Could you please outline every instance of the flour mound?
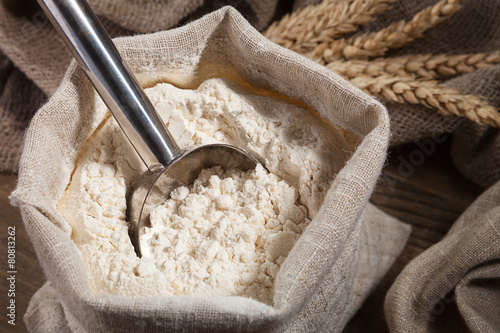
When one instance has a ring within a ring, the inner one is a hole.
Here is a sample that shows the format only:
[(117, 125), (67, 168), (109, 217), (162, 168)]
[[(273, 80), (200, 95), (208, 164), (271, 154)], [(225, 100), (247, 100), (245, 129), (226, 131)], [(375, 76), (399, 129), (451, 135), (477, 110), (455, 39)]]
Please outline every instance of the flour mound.
[[(204, 170), (192, 186), (179, 188), (172, 193), (171, 200), (156, 209), (151, 217), (153, 224), (142, 243), (148, 246), (142, 258), (137, 257), (128, 235), (127, 208), (127, 194), (133, 190), (132, 185), (147, 170), (111, 115), (90, 137), (80, 151), (70, 183), (58, 205), (58, 210), (72, 228), (71, 236), (82, 256), (91, 290), (94, 294), (120, 295), (138, 297), (180, 294), (202, 296), (247, 296), (271, 305), (275, 280), (281, 265), (309, 221), (316, 215), (335, 176), (346, 161), (339, 159), (349, 148), (336, 128), (302, 106), (283, 99), (257, 94), (228, 79), (211, 79), (204, 82), (195, 90), (178, 88), (165, 82), (144, 90), (180, 148), (211, 143), (225, 143), (246, 149), (263, 161), (268, 171), (260, 167), (248, 172), (233, 170), (224, 172), (218, 168)], [(95, 113), (106, 114), (106, 107), (101, 103)]]
[(151, 215), (152, 228), (147, 228), (141, 240), (144, 256), (154, 258), (166, 274), (168, 282), (167, 288), (174, 294), (218, 296), (239, 295), (253, 298), (272, 305), (274, 280), (281, 264), (308, 223), (307, 210), (303, 205), (297, 204), (298, 198), (297, 190), (275, 175), (267, 172), (260, 164), (253, 170), (244, 172), (237, 169), (224, 171), (219, 167), (203, 170), (192, 185), (175, 189), (165, 204), (156, 208)]

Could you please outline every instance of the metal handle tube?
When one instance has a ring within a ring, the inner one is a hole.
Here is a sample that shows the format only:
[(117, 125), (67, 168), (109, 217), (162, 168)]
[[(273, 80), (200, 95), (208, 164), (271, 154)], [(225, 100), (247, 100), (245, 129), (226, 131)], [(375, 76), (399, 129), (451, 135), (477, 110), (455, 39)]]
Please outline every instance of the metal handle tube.
[(78, 63), (84, 70), (97, 91), (148, 168), (152, 170), (161, 165), (168, 166), (179, 154), (179, 149), (161, 121), (159, 116), (132, 73), (122, 59), (112, 41), (85, 0), (37, 0), (58, 32), (63, 36), (65, 41)]

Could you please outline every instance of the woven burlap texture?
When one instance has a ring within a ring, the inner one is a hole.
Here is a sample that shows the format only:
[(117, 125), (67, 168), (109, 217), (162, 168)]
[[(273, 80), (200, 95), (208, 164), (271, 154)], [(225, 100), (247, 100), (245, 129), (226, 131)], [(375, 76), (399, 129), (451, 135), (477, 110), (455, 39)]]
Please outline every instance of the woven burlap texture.
[(43, 92), (5, 57), (0, 50), (0, 155), (0, 171), (13, 171), (17, 169), (18, 162), (22, 147), (23, 137), (24, 132), (35, 111), (40, 107), (44, 96)]
[(392, 264), (404, 246), (410, 231), (408, 227), (370, 205), (368, 201), (384, 163), (389, 139), (389, 120), (386, 109), (374, 99), (358, 90), (326, 68), (272, 43), (263, 37), (234, 9), (226, 7), (178, 29), (158, 33), (115, 40), (124, 58), (145, 85), (169, 76), (203, 78), (219, 74), (221, 65), (224, 73), (235, 73), (248, 83), (304, 101), (327, 120), (358, 135), (361, 140), (355, 151), (339, 157), (345, 159), (345, 165), (336, 177), (319, 212), (294, 247), (278, 274), (273, 307), (243, 297), (191, 297), (183, 296), (140, 298), (92, 295), (87, 284), (85, 270), (77, 249), (70, 239), (69, 228), (56, 209), (56, 205), (68, 183), (80, 148), (103, 119), (94, 113), (96, 94), (80, 68), (72, 63), (60, 86), (48, 102), (35, 116), (28, 130), (20, 165), (18, 186), (12, 195), (12, 203), (20, 207), (27, 229), (49, 283), (35, 295), (24, 318), (30, 331), (63, 331), (68, 328), (74, 331), (102, 332), (171, 331), (200, 332), (209, 330), (214, 332), (233, 331), (340, 331)]
[(477, 199), (456, 222), (443, 240), (427, 250), (408, 265), (398, 277), (388, 293), (385, 304), (387, 320), (392, 331), (399, 332), (433, 332), (441, 314), (455, 303), (468, 329), (473, 332), (500, 332), (500, 208), (497, 204), (500, 200), (500, 183), (497, 183)]

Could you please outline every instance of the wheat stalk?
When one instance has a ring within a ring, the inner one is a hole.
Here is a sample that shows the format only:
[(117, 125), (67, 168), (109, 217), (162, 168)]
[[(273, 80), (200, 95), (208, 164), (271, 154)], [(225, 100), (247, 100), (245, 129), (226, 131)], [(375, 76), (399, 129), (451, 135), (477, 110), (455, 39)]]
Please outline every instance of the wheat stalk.
[[(373, 95), (400, 103), (420, 104), (446, 115), (464, 116), (476, 122), (482, 122), (500, 128), (500, 113), (478, 95), (465, 95), (454, 89), (441, 86), (436, 80), (473, 71), (477, 69), (500, 63), (500, 52), (495, 52), (466, 55), (412, 55), (387, 59), (382, 58), (371, 61), (361, 60), (366, 58), (383, 56), (387, 50), (401, 47), (421, 36), (424, 32), (450, 17), (460, 8), (459, 3), (466, 0), (441, 0), (419, 12), (410, 21), (400, 20), (379, 31), (349, 38), (334, 39), (346, 33), (354, 31), (360, 26), (372, 21), (374, 16), (387, 8), (388, 4), (397, 0), (324, 0), (318, 5), (313, 5), (286, 16), (271, 25), (263, 34), (275, 42), (316, 60), (347, 78), (355, 85)], [(349, 62), (342, 59), (354, 59)]]
[(324, 0), (320, 4), (314, 5), (310, 5), (300, 10), (284, 16), (281, 20), (275, 22), (269, 26), (263, 34), (271, 40), (276, 43), (301, 53), (310, 52), (320, 44), (330, 42), (344, 34), (355, 31), (360, 25), (364, 25), (374, 20), (374, 16), (384, 11), (390, 3), (396, 2), (398, 0), (356, 0), (344, 1)]
[(435, 79), (443, 79), (452, 77), (461, 74), (470, 73), (478, 69), (493, 66), (500, 63), (500, 51), (485, 53), (450, 55), (443, 54), (437, 55), (425, 54), (427, 55), (411, 55), (389, 58), (378, 58), (370, 61), (362, 60), (334, 61), (325, 65), (330, 69), (348, 78), (353, 78), (362, 75), (376, 77), (387, 74), (390, 75), (411, 75), (416, 78)]
[(363, 75), (351, 79), (350, 82), (359, 88), (373, 95), (381, 97), (385, 99), (399, 103), (421, 104), (431, 109), (435, 109), (440, 113), (444, 115), (451, 115), (464, 116), (473, 121), (486, 123), (496, 127), (500, 127), (500, 115), (497, 109), (488, 104), (485, 100), (476, 95), (465, 95), (453, 88), (444, 87), (439, 85), (437, 81), (431, 80), (415, 80), (415, 78), (409, 75), (402, 76), (384, 75), (377, 77)]
[(369, 33), (347, 39), (343, 38), (328, 42), (327, 45), (319, 45), (308, 57), (323, 59), (319, 62), (328, 63), (340, 58), (353, 59), (365, 59), (371, 57), (383, 56), (387, 50), (401, 47), (421, 36), (427, 30), (435, 26), (448, 18), (461, 8), (459, 3), (465, 0), (440, 0), (435, 5), (430, 6), (419, 12), (408, 22), (404, 20), (390, 24), (389, 26), (377, 32)]

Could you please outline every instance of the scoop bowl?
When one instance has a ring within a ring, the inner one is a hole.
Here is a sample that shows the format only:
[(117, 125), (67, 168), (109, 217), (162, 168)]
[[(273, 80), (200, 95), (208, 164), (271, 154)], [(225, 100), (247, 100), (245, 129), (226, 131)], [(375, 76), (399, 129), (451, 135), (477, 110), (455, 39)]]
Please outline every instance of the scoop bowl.
[(166, 167), (161, 167), (153, 171), (147, 171), (135, 185), (134, 190), (129, 199), (128, 206), (128, 220), (131, 224), (130, 233), (131, 240), (138, 256), (142, 257), (144, 253), (141, 243), (141, 239), (145, 232), (145, 228), (151, 226), (150, 219), (151, 212), (157, 207), (165, 203), (174, 189), (180, 186), (186, 186), (192, 184), (200, 173), (202, 169), (220, 166), (223, 170), (227, 170), (235, 168), (245, 171), (254, 169), (259, 161), (244, 150), (227, 144), (211, 144), (190, 148), (182, 151), (180, 157), (176, 159)]

